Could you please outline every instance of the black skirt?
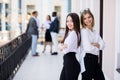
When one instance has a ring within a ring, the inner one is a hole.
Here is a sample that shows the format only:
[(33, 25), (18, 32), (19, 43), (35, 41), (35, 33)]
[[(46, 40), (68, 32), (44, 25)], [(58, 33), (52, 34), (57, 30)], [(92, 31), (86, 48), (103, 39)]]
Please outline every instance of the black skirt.
[(80, 71), (80, 65), (76, 58), (75, 54), (77, 53), (73, 52), (70, 52), (66, 54), (65, 54), (63, 58), (64, 59), (63, 68), (60, 76), (60, 80), (78, 80), (78, 78)]
[(52, 42), (51, 33), (50, 35), (50, 30), (48, 28), (45, 33), (45, 41), (48, 42)]

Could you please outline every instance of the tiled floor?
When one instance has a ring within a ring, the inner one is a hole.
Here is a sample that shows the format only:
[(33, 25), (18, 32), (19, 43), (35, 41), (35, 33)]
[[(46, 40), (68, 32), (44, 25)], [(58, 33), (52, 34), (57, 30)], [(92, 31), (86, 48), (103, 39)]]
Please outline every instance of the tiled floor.
[[(13, 79), (14, 80), (59, 80), (60, 73), (62, 68), (63, 60), (63, 54), (59, 52), (59, 54), (57, 55), (53, 55), (55, 56), (50, 55), (49, 51), (49, 47), (48, 45), (47, 50), (45, 54), (41, 53), (43, 49), (43, 45), (38, 45), (37, 51), (41, 54), (40, 55), (39, 57), (35, 57), (31, 56), (31, 51), (29, 54), (26, 59), (22, 65)], [(80, 76), (79, 75), (79, 80), (80, 80)]]

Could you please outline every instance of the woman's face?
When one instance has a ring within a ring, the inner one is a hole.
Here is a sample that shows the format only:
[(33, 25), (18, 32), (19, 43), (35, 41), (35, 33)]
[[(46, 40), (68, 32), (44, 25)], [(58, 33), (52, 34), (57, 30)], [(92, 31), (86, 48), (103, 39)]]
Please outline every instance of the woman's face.
[(49, 16), (47, 16), (46, 19), (49, 20)]
[(73, 30), (74, 28), (74, 26), (73, 21), (71, 16), (68, 16), (66, 22), (66, 24), (69, 29), (69, 30)]
[(87, 27), (91, 28), (92, 26), (92, 20), (93, 22), (92, 16), (88, 13), (86, 14), (84, 14), (83, 17), (83, 21), (86, 26)]

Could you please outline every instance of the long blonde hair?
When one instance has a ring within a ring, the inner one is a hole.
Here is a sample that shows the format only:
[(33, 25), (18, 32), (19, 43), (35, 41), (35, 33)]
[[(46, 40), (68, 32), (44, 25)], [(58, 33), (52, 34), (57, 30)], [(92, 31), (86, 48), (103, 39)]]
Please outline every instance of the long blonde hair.
[(81, 21), (81, 25), (83, 26), (80, 27), (85, 28), (86, 26), (86, 24), (84, 22), (84, 15), (89, 14), (92, 18), (92, 29), (94, 27), (94, 23), (95, 23), (93, 14), (92, 13), (88, 7), (87, 11), (86, 9), (82, 11), (84, 12), (81, 12), (81, 18), (80, 16)]

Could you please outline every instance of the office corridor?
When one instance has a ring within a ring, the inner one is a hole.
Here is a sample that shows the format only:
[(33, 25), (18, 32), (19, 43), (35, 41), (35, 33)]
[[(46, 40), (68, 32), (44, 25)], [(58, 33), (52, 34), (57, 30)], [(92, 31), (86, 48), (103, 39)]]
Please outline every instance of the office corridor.
[[(29, 52), (29, 53), (22, 65), (14, 77), (13, 80), (59, 80), (60, 74), (62, 68), (63, 60), (63, 54), (59, 52), (59, 54), (57, 55), (50, 55), (49, 50), (49, 46), (47, 46), (47, 49), (45, 53), (46, 54), (42, 53), (43, 47), (43, 45), (38, 44), (37, 49), (37, 50), (40, 54), (40, 56), (36, 57), (31, 56), (31, 52)], [(79, 75), (79, 80), (81, 80), (80, 77)]]

